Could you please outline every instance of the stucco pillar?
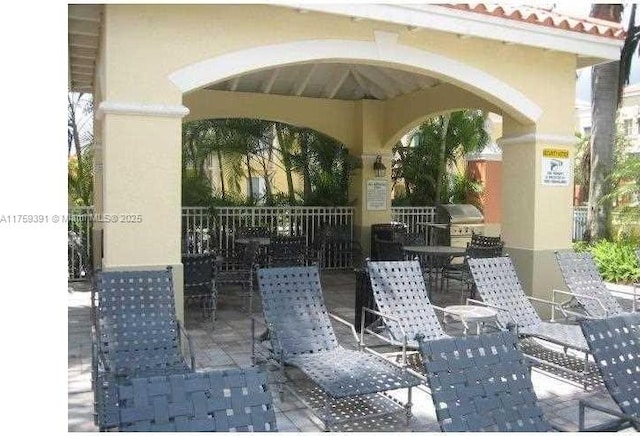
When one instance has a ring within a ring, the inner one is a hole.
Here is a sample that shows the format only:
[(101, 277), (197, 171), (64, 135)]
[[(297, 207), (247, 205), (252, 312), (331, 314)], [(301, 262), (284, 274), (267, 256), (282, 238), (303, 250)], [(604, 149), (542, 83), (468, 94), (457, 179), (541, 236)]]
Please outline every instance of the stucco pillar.
[[(545, 299), (550, 298), (552, 288), (565, 289), (564, 282), (556, 264), (554, 251), (571, 248), (572, 204), (572, 164), (574, 152), (574, 138), (568, 131), (563, 134), (542, 132), (538, 129), (524, 129), (512, 120), (505, 118), (504, 137), (498, 142), (503, 151), (502, 216), (502, 232), (507, 252), (512, 258), (525, 291), (531, 295)], [(544, 306), (537, 306), (541, 314), (551, 314)], [(550, 161), (554, 162), (553, 170), (549, 168)]]
[(180, 238), (181, 220), (181, 119), (188, 111), (182, 105), (149, 105), (133, 103), (106, 102), (100, 103), (98, 111), (101, 119), (102, 167), (103, 256), (102, 263), (103, 269), (161, 269), (172, 265), (176, 303), (176, 311), (179, 319), (184, 320), (183, 303), (183, 287)]
[[(361, 242), (364, 256), (368, 256), (370, 252), (371, 224), (390, 222), (391, 216), (390, 202), (391, 194), (391, 163), (392, 157), (390, 149), (384, 149), (383, 133), (384, 123), (384, 103), (370, 100), (361, 100), (355, 105), (356, 135), (356, 146), (349, 149), (350, 153), (355, 156), (361, 157), (362, 167), (352, 173), (349, 191), (349, 198), (355, 208), (354, 225), (354, 237)], [(386, 167), (386, 176), (376, 178), (373, 167), (377, 155), (381, 155), (383, 163)], [(380, 188), (384, 189), (386, 183), (386, 197), (383, 205), (375, 199), (380, 192)], [(376, 192), (371, 191), (375, 184)], [(369, 188), (369, 206), (367, 201)]]

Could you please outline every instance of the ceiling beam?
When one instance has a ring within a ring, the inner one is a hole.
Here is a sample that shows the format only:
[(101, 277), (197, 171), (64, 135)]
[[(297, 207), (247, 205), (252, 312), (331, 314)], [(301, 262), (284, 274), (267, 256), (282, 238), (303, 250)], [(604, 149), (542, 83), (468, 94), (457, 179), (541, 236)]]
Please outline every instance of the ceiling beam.
[(364, 90), (366, 95), (370, 95), (378, 99), (382, 100), (386, 98), (385, 94), (380, 92), (373, 87), (366, 83), (365, 79), (361, 76), (359, 72), (354, 69), (349, 70), (360, 87)]
[(269, 94), (281, 70), (281, 68), (277, 68), (275, 69), (274, 69), (269, 78), (263, 85), (261, 89), (262, 93)]
[(382, 76), (377, 73), (374, 67), (353, 66), (357, 71), (374, 86), (377, 86), (384, 94), (386, 98), (391, 98), (397, 95), (399, 93), (391, 86), (387, 84), (388, 80)]
[(312, 64), (312, 65), (303, 79), (300, 83), (295, 85), (295, 95), (300, 97), (303, 93), (317, 67), (317, 64)]
[(346, 80), (350, 72), (350, 68), (346, 67), (340, 73), (340, 66), (338, 66), (327, 82), (323, 90), (322, 95), (326, 98), (333, 99)]
[(98, 37), (83, 35), (69, 34), (69, 45), (70, 49), (76, 47), (82, 48), (93, 49), (97, 50), (98, 46)]
[(241, 77), (242, 76), (237, 76), (230, 81), (229, 87), (229, 91), (235, 92), (238, 87)]
[(412, 82), (414, 81), (407, 80), (410, 76), (410, 74), (406, 74), (407, 79), (400, 77), (396, 71), (386, 68), (382, 67), (376, 70), (383, 76), (389, 80), (392, 84), (400, 89), (402, 94), (407, 94), (412, 92), (416, 90), (417, 86)]
[(91, 21), (99, 23), (102, 7), (101, 5), (81, 4), (74, 4), (68, 6), (68, 18), (78, 20)]
[(99, 26), (95, 22), (91, 21), (84, 21), (74, 20), (70, 19), (68, 23), (68, 33), (78, 35), (99, 36)]

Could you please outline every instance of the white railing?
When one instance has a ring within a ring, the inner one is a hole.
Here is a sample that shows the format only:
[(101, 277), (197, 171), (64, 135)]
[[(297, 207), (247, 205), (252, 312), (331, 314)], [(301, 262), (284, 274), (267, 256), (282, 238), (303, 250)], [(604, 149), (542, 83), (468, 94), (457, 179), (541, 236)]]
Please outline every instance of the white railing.
[[(201, 253), (215, 249), (232, 247), (234, 242), (234, 229), (241, 227), (265, 227), (274, 233), (282, 235), (304, 236), (308, 245), (312, 245), (321, 226), (328, 225), (346, 228), (353, 239), (353, 207), (325, 207), (283, 206), (281, 207), (219, 207), (212, 210), (205, 207), (182, 207), (182, 253)], [(86, 276), (91, 264), (91, 235), (93, 224), (93, 206), (69, 208), (69, 217), (68, 276), (69, 280), (81, 279)], [(422, 223), (435, 222), (435, 207), (391, 207), (391, 220), (407, 224), (409, 233), (425, 232)], [(572, 236), (574, 240), (581, 240), (586, 228), (586, 207), (574, 207)], [(350, 258), (345, 252), (326, 253), (326, 263), (322, 267), (333, 268), (351, 267)]]
[(72, 207), (68, 211), (68, 280), (81, 280), (87, 276), (92, 264), (92, 251), (91, 247), (92, 239), (93, 217), (93, 206), (87, 206), (83, 207)]
[(408, 233), (426, 233), (426, 227), (422, 224), (427, 223), (433, 223), (435, 220), (435, 207), (429, 206), (422, 207), (391, 207), (391, 217), (392, 221), (400, 222), (408, 225)]
[(578, 241), (583, 240), (585, 232), (587, 228), (587, 206), (577, 206), (573, 208), (573, 215), (572, 238), (573, 241)]

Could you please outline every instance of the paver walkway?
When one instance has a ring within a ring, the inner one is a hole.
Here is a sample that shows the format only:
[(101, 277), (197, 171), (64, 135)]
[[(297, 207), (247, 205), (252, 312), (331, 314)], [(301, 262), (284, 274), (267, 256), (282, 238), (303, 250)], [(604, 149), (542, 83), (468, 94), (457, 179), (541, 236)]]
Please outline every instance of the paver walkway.
[[(198, 310), (188, 310), (186, 327), (194, 341), (196, 358), (198, 369), (211, 369), (250, 365), (251, 341), (251, 323), (247, 314), (240, 310), (241, 304), (239, 300), (223, 294), (220, 298), (215, 327), (211, 322), (203, 321)], [(86, 282), (69, 283), (68, 303), (69, 346), (68, 355), (68, 431), (98, 431), (93, 423), (92, 412), (93, 397), (90, 379), (91, 352), (89, 312), (90, 306), (90, 292)], [(534, 387), (546, 416), (554, 424), (571, 431), (578, 431), (578, 399), (585, 398), (595, 400), (602, 405), (614, 405), (603, 387), (586, 392), (580, 388), (534, 369), (532, 376)], [(414, 388), (413, 401), (413, 418), (408, 427), (402, 419), (395, 418), (371, 420), (346, 426), (340, 430), (373, 431), (415, 431), (424, 432), (439, 431), (431, 399), (425, 390)], [(337, 272), (327, 271), (322, 274), (323, 287), (326, 303), (330, 311), (350, 321), (354, 322), (355, 278), (353, 272), (345, 271)], [(320, 423), (315, 416), (290, 394), (284, 396), (284, 401), (280, 401), (276, 385), (272, 387), (279, 431), (304, 432), (321, 431)], [(460, 296), (459, 291), (453, 291), (448, 294), (436, 293), (432, 296), (433, 303), (442, 306), (459, 303)], [(338, 324), (334, 324), (341, 344), (354, 349), (357, 345), (348, 329)], [(602, 415), (590, 411), (588, 421), (593, 423), (602, 421)], [(461, 334), (458, 326), (450, 324), (446, 326), (450, 334)], [(253, 314), (259, 321), (259, 329), (263, 329), (262, 315)], [(402, 394), (397, 397), (404, 400), (406, 395)], [(275, 378), (275, 372), (270, 375), (270, 379)], [(260, 307), (259, 300), (253, 307)]]

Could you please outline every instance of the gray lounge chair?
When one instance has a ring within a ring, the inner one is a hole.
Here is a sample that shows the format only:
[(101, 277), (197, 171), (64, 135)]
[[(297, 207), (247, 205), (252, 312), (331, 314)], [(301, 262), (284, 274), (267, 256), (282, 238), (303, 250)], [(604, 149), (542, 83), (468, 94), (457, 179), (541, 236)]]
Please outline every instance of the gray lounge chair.
[[(600, 319), (585, 319), (580, 323), (595, 361), (609, 393), (621, 410), (611, 410), (598, 404), (583, 400), (580, 403), (580, 430), (599, 431), (623, 428), (630, 425), (640, 432), (640, 313), (631, 313), (618, 316)], [(592, 409), (615, 416), (617, 419), (601, 425), (587, 429), (585, 427), (585, 409)]]
[[(555, 253), (557, 261), (566, 283), (573, 296), (584, 310), (587, 316), (599, 318), (624, 314), (626, 312), (615, 297), (611, 293), (606, 286), (598, 270), (591, 253), (587, 252), (578, 253), (571, 251)], [(633, 299), (632, 306), (634, 312), (636, 308), (636, 301), (639, 297), (634, 288), (634, 293), (629, 293)]]
[(191, 302), (195, 302), (201, 306), (204, 317), (215, 321), (215, 314), (217, 299), (217, 293), (215, 283), (216, 255), (212, 252), (203, 254), (190, 254), (181, 256), (184, 270), (184, 301), (186, 306)]
[(513, 432), (552, 431), (552, 427), (545, 417), (537, 402), (537, 398), (532, 385), (528, 368), (523, 355), (517, 346), (518, 338), (513, 332), (501, 332), (486, 335), (439, 339), (434, 341), (421, 341), (420, 350), (439, 424), (443, 432), (475, 432), (486, 431)]
[[(438, 319), (434, 309), (445, 310), (430, 303), (419, 261), (412, 261), (367, 261), (367, 268), (373, 295), (378, 311), (363, 307), (362, 323), (360, 331), (360, 343), (364, 346), (364, 332), (375, 335), (391, 345), (402, 347), (402, 364), (406, 363), (406, 348), (417, 350), (418, 344), (415, 338), (417, 334), (423, 335), (426, 340), (434, 340), (447, 337)], [(378, 316), (382, 326), (365, 326), (365, 311)]]
[(97, 272), (92, 293), (93, 344), (92, 351), (92, 379), (94, 392), (96, 425), (102, 430), (116, 426), (118, 422), (117, 389), (120, 384), (131, 378), (192, 372), (196, 366), (189, 338), (186, 336), (191, 362), (186, 361), (181, 350), (181, 334), (186, 334), (176, 319), (171, 267), (164, 270), (150, 271), (119, 271)]
[(119, 386), (119, 418), (118, 427), (119, 431), (172, 432), (211, 431), (221, 432), (236, 431), (249, 431), (256, 432), (277, 431), (276, 419), (265, 374), (254, 368), (211, 371), (202, 373), (178, 374), (152, 377), (134, 378)]
[[(517, 328), (518, 335), (522, 338), (534, 338), (561, 346), (566, 354), (567, 349), (572, 349), (583, 355), (584, 359), (577, 362), (561, 355), (550, 353), (547, 347), (538, 347), (536, 342), (528, 341), (525, 345), (525, 353), (533, 360), (542, 364), (581, 376), (582, 385), (586, 390), (591, 369), (588, 360), (589, 348), (579, 325), (574, 325), (543, 321), (530, 301), (535, 301), (550, 304), (548, 301), (532, 297), (526, 295), (520, 283), (511, 259), (507, 256), (497, 258), (472, 258), (467, 261), (478, 292), (482, 299), (480, 303), (496, 309), (499, 322), (504, 326), (512, 325)], [(582, 367), (580, 371), (566, 366), (575, 366), (576, 362)]]
[[(339, 345), (329, 317), (347, 323), (328, 312), (323, 299), (317, 266), (299, 267), (257, 269), (258, 281), (270, 343), (271, 360), (280, 367), (282, 377), (286, 378), (285, 365), (297, 367), (323, 390), (325, 404), (320, 416), (326, 428), (348, 420), (345, 416), (332, 417), (329, 410), (331, 401), (354, 397), (365, 403), (374, 393), (380, 401), (389, 399), (377, 393), (408, 387), (408, 401), (404, 408), (408, 420), (411, 415), (411, 388), (420, 384), (420, 380), (399, 367), (382, 358), (369, 353), (347, 349)], [(369, 415), (388, 414), (389, 410), (380, 411), (375, 406), (376, 413)], [(394, 412), (400, 411), (396, 402), (391, 402)], [(304, 398), (291, 391), (304, 402)]]

